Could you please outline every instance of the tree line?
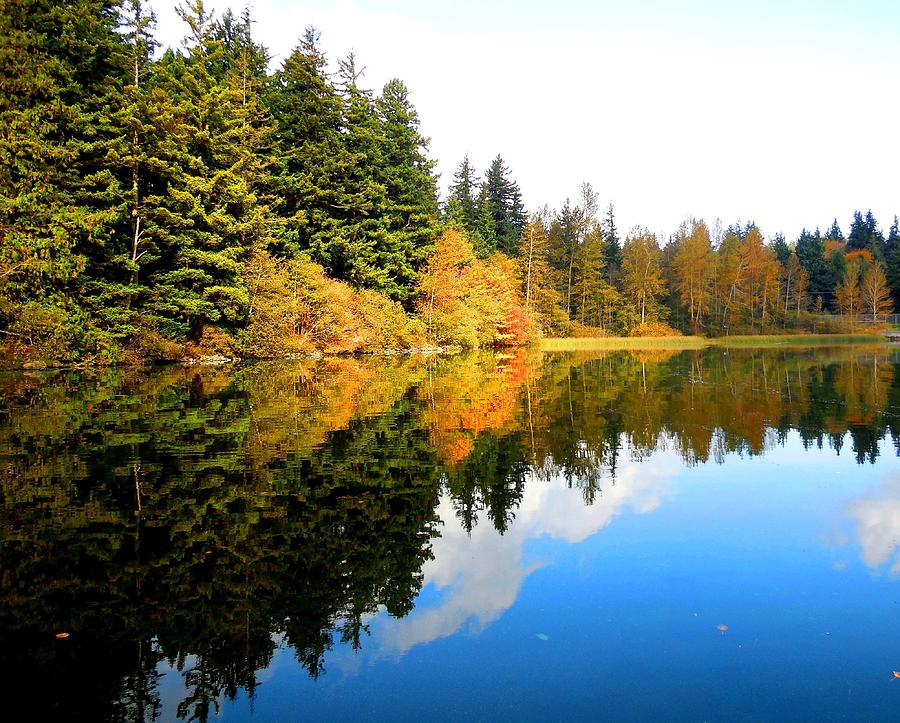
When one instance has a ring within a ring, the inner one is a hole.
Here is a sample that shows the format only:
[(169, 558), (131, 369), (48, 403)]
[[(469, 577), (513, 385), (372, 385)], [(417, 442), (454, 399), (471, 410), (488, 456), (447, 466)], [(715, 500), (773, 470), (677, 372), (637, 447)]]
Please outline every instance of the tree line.
[(264, 357), (306, 353), (315, 349), (346, 351), (417, 347), (431, 342), (469, 346), (525, 343), (540, 333), (645, 333), (670, 327), (707, 333), (800, 325), (807, 309), (881, 314), (900, 293), (900, 246), (896, 218), (886, 239), (870, 214), (857, 214), (845, 241), (836, 222), (827, 234), (804, 232), (793, 246), (778, 237), (768, 244), (752, 224), (719, 232), (698, 221), (687, 222), (664, 244), (651, 232), (637, 228), (620, 240), (612, 205), (599, 220), (596, 193), (586, 184), (576, 202), (527, 215), (520, 188), (499, 154), (481, 178), (466, 156), (440, 202), (434, 165), (406, 84), (393, 78), (377, 94), (363, 86), (363, 68), (352, 52), (330, 67), (316, 31), (309, 28), (275, 71), (268, 50), (254, 39), (251, 13), (212, 15), (200, 0), (187, 0), (179, 10), (186, 36), (181, 48), (161, 50), (154, 37), (155, 19), (142, 0), (72, 0), (59, 6), (39, 0), (4, 3), (0, 23), (0, 327), (6, 356), (114, 361), (175, 358), (200, 353)]

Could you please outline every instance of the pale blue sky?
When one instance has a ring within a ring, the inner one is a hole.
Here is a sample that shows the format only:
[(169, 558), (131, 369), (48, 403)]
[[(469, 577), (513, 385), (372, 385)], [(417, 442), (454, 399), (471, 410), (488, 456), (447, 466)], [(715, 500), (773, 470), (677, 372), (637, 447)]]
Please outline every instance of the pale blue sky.
[[(803, 226), (828, 225), (835, 214), (845, 231), (854, 208), (872, 208), (884, 228), (900, 209), (900, 42), (900, 1), (668, 2), (661, 0), (590, 2), (583, 0), (477, 2), (473, 0), (434, 3), (410, 0), (256, 0), (250, 4), (257, 18), (257, 35), (279, 59), (288, 53), (307, 24), (321, 30), (323, 47), (332, 60), (355, 48), (374, 89), (394, 75), (408, 83), (445, 185), (465, 152), (480, 169), (500, 152), (512, 168), (529, 206), (559, 206), (566, 196), (576, 196), (582, 180), (592, 182), (602, 202), (615, 201), (623, 229), (640, 223), (666, 236), (688, 215), (725, 221), (756, 219), (768, 236), (780, 231), (794, 238)], [(167, 3), (157, 0), (160, 39), (173, 43), (184, 34)], [(207, 0), (209, 8), (226, 8), (229, 0)]]

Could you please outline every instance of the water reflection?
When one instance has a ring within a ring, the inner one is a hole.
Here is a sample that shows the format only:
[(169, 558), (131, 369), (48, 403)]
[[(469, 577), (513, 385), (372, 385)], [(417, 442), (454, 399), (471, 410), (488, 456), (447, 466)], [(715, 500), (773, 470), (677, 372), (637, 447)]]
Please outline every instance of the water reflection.
[(501, 536), (485, 524), (470, 528), (470, 517), (457, 514), (451, 494), (444, 494), (438, 509), (439, 516), (445, 523), (433, 545), (434, 555), (422, 567), (424, 582), (447, 592), (437, 607), (413, 611), (407, 618), (387, 620), (382, 627), (382, 645), (388, 654), (402, 654), (417, 645), (455, 634), (463, 629), (480, 630), (498, 619), (516, 601), (521, 585), (530, 574), (545, 565), (544, 561), (526, 559), (525, 546), (529, 540), (548, 538), (575, 545), (605, 527), (626, 508), (640, 514), (652, 512), (671, 491), (670, 481), (677, 469), (671, 454), (660, 453), (641, 463), (627, 457), (615, 481), (588, 506), (579, 495), (574, 495), (565, 479), (555, 476), (541, 481), (532, 475), (525, 486), (516, 510), (516, 519)]
[(887, 479), (882, 489), (861, 498), (850, 504), (847, 509), (847, 515), (856, 523), (856, 531), (865, 564), (871, 568), (878, 569), (890, 562), (890, 574), (900, 574), (900, 558), (897, 554), (897, 548), (900, 543), (900, 475), (895, 475)]
[[(842, 451), (848, 444), (860, 464), (900, 448), (900, 364), (888, 348), (844, 348), (817, 352), (745, 351), (586, 355), (486, 354), (440, 359), (340, 360), (315, 363), (257, 364), (232, 368), (7, 375), (0, 377), (0, 519), (3, 572), (0, 586), (0, 674), (12, 690), (46, 680), (34, 702), (34, 718), (62, 713), (69, 719), (151, 719), (161, 711), (157, 668), (163, 660), (182, 673), (185, 690), (177, 715), (206, 721), (224, 697), (253, 694), (279, 643), (287, 646), (312, 678), (322, 675), (334, 646), (362, 647), (374, 615), (387, 613), (381, 645), (392, 656), (473, 625), (483, 628), (514, 604), (523, 581), (542, 564), (522, 554), (527, 541), (547, 537), (578, 543), (628, 509), (646, 514), (671, 494), (670, 481), (682, 464), (724, 463), (729, 455), (760, 455), (782, 444), (795, 429), (805, 445)], [(867, 564), (898, 569), (894, 546), (900, 526), (900, 482), (892, 481), (880, 496), (863, 497), (850, 506)], [(426, 581), (446, 594), (438, 607), (414, 611), (415, 600)]]

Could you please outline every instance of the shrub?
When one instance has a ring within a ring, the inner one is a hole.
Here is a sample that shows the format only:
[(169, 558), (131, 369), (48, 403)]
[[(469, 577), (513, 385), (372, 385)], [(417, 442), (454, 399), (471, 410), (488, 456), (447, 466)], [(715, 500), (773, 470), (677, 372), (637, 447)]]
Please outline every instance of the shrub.
[(682, 336), (681, 332), (661, 322), (646, 322), (635, 325), (631, 330), (629, 336), (634, 337), (671, 337)]

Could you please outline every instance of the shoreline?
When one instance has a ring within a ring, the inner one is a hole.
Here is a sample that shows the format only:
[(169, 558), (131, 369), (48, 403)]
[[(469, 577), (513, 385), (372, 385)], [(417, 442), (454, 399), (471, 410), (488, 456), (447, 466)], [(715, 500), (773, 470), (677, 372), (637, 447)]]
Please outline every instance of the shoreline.
[(584, 351), (610, 351), (636, 349), (660, 349), (693, 350), (715, 347), (734, 348), (801, 347), (812, 347), (835, 346), (849, 344), (890, 344), (889, 340), (879, 333), (873, 334), (794, 334), (772, 335), (740, 335), (711, 338), (695, 336), (665, 337), (574, 337), (546, 338), (540, 341), (539, 347), (542, 351), (553, 352)]
[[(671, 350), (700, 350), (715, 347), (725, 348), (822, 347), (848, 345), (887, 345), (892, 343), (881, 334), (786, 334), (782, 335), (741, 335), (713, 338), (694, 336), (664, 337), (552, 337), (541, 339), (537, 344), (514, 347), (486, 347), (479, 350), (525, 349), (546, 352), (612, 351), (666, 349)], [(426, 345), (420, 348), (400, 349), (388, 349), (364, 352), (331, 352), (318, 350), (304, 354), (295, 354), (278, 357), (231, 357), (217, 354), (148, 361), (144, 363), (121, 362), (108, 364), (87, 361), (77, 362), (61, 362), (53, 359), (23, 360), (6, 359), (0, 362), (0, 372), (56, 370), (79, 370), (118, 367), (150, 367), (166, 365), (197, 366), (217, 366), (245, 362), (274, 361), (316, 361), (329, 358), (415, 356), (449, 356), (480, 349), (470, 349), (454, 346), (443, 347)]]

